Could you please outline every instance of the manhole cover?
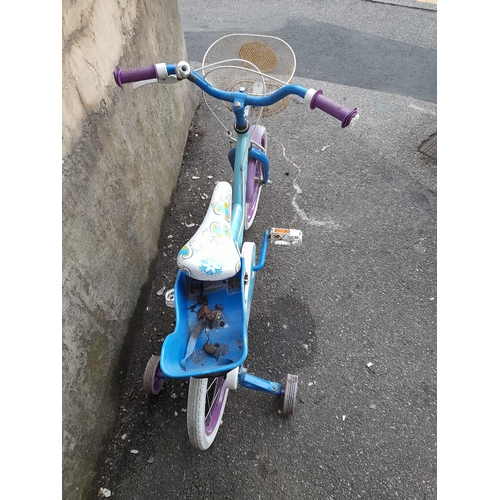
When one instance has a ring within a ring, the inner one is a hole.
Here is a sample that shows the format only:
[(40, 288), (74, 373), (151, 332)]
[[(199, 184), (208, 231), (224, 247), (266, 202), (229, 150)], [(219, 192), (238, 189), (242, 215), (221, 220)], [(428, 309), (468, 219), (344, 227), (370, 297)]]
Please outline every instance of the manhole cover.
[(419, 151), (428, 156), (437, 162), (437, 131), (427, 139), (427, 140), (423, 141), (419, 148)]
[(397, 6), (395, 7), (400, 7), (420, 10), (435, 11), (437, 12), (437, 0), (374, 0), (364, 0), (369, 2)]

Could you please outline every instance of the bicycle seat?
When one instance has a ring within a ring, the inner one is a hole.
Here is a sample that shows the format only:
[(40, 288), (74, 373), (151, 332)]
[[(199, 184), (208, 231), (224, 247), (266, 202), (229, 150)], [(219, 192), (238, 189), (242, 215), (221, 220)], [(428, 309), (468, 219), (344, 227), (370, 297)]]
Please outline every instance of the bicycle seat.
[(232, 202), (232, 187), (228, 182), (223, 181), (216, 184), (205, 218), (196, 232), (188, 242), (179, 252), (177, 258), (177, 263), (180, 270), (190, 277), (204, 281), (216, 281), (226, 279), (235, 275), (241, 269), (241, 261), (240, 254), (233, 239), (230, 225)]

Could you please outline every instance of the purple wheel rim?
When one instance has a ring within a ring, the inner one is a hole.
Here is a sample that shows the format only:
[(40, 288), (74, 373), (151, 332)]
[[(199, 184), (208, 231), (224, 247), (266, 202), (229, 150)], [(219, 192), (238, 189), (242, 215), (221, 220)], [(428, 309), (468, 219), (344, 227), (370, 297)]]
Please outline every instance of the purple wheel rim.
[[(224, 407), (226, 391), (226, 379), (222, 375), (210, 383), (210, 387), (207, 388), (207, 399), (206, 403), (208, 407), (206, 412), (205, 421), (205, 431), (207, 436), (211, 435), (216, 428), (221, 416)], [(208, 393), (213, 391), (213, 395)]]
[(164, 383), (164, 375), (160, 367), (160, 357), (155, 355), (151, 357), (146, 366), (143, 377), (143, 390), (148, 394), (157, 395), (160, 391)]

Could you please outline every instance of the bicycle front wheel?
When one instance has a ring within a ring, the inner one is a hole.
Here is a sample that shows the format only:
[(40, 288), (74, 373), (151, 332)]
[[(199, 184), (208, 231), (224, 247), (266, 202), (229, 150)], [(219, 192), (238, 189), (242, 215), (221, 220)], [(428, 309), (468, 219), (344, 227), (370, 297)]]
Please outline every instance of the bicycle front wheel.
[(187, 410), (187, 427), (189, 439), (193, 447), (202, 450), (208, 449), (212, 444), (218, 432), (222, 419), (227, 399), (228, 393), (225, 376), (219, 376), (221, 377), (196, 379), (191, 377), (189, 384), (189, 388)]

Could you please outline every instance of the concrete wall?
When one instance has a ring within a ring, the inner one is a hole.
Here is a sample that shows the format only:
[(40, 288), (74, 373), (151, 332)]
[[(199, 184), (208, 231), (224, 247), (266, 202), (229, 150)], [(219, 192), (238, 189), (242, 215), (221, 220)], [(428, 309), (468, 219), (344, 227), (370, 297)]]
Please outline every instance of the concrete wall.
[(115, 86), (112, 74), (116, 64), (124, 68), (149, 65), (158, 62), (175, 62), (187, 58), (176, 0), (62, 0), (63, 70), (62, 92), (63, 106), (62, 249), (63, 253), (62, 320), (63, 499), (95, 498), (95, 492), (89, 491), (100, 452), (117, 410), (116, 370), (126, 334), (142, 285), (147, 279), (149, 264), (156, 254), (161, 220), (176, 183), (189, 126), (198, 102), (196, 91), (186, 81), (173, 85), (151, 85), (134, 92), (130, 86), (122, 90)]

